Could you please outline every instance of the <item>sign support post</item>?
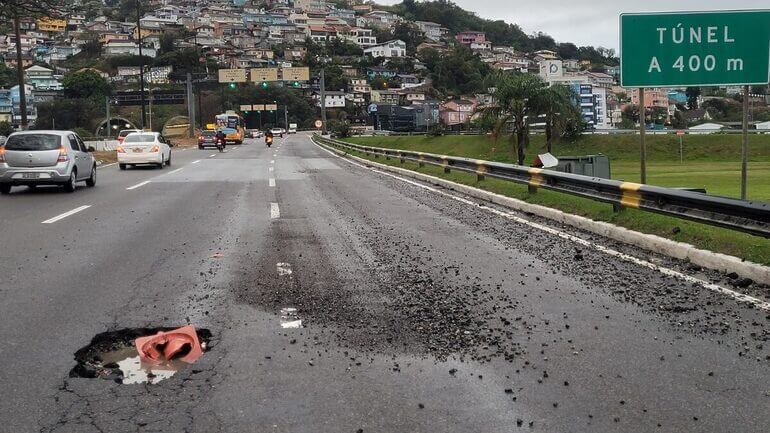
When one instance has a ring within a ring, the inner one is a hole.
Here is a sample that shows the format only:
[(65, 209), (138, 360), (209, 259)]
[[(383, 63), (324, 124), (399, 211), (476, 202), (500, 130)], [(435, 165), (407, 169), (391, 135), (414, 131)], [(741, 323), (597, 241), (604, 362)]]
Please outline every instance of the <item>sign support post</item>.
[(741, 199), (746, 201), (747, 195), (747, 169), (748, 147), (748, 127), (749, 97), (749, 86), (745, 85), (743, 88), (743, 112), (742, 129), (741, 164)]
[(647, 149), (644, 142), (644, 130), (647, 125), (647, 110), (644, 105), (644, 87), (640, 87), (639, 90), (639, 159), (641, 162), (641, 167), (639, 168), (641, 176), (641, 183), (647, 183)]

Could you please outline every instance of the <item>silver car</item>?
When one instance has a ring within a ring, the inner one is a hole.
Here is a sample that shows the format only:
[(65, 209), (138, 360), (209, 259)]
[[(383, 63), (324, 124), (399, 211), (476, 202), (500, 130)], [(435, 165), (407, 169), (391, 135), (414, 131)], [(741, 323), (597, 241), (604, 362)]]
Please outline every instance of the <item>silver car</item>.
[(13, 186), (61, 185), (68, 192), (75, 191), (77, 182), (84, 181), (90, 188), (96, 185), (96, 163), (92, 154), (93, 148), (88, 149), (78, 135), (69, 131), (25, 131), (11, 134), (0, 150), (0, 193), (9, 194)]

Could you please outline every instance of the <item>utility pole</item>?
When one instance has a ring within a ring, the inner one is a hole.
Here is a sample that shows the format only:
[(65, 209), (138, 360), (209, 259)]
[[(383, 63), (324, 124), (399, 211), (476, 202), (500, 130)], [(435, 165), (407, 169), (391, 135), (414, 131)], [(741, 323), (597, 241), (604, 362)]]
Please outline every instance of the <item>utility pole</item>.
[(105, 136), (110, 139), (111, 131), (111, 123), (110, 102), (110, 98), (108, 95), (106, 98), (105, 96), (106, 115), (107, 121), (106, 128), (106, 132)]
[(193, 91), (192, 75), (189, 71), (187, 74), (187, 81), (186, 86), (187, 94), (188, 116), (189, 129), (188, 132), (190, 137), (195, 137), (195, 120), (196, 116), (195, 107), (195, 97)]
[(141, 128), (144, 130), (146, 119), (145, 94), (144, 67), (145, 67), (142, 49), (141, 24), (140, 22), (141, 18), (141, 5), (140, 0), (136, 0), (137, 12), (137, 33), (138, 45), (140, 60), (140, 94), (142, 118), (141, 119)]
[(288, 134), (289, 127), (288, 120), (288, 105), (285, 105), (284, 107), (285, 127)]
[[(19, 91), (19, 103), (21, 118), (21, 130), (26, 130), (28, 126), (26, 95), (24, 71), (21, 42), (20, 18), (17, 12), (14, 16), (14, 28), (16, 41), (17, 72)], [(13, 121), (13, 116), (11, 120)]]
[(322, 129), (322, 135), (326, 135), (327, 133), (326, 109), (325, 104), (325, 76), (324, 69), (322, 69), (320, 75), (320, 98)]
[(743, 88), (743, 103), (742, 136), (741, 159), (741, 199), (746, 201), (747, 195), (747, 169), (748, 147), (748, 122), (749, 100), (749, 86), (745, 85)]
[(641, 161), (641, 165), (640, 169), (641, 173), (641, 183), (647, 183), (647, 150), (644, 144), (644, 133), (645, 123), (647, 120), (647, 110), (644, 106), (644, 86), (639, 89), (639, 157)]

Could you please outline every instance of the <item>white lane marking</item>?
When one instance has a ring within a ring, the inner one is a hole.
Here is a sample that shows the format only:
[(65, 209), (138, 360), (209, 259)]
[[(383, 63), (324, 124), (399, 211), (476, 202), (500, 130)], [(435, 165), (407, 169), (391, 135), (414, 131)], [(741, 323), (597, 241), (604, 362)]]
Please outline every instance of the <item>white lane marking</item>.
[(276, 182), (275, 178), (269, 178), (269, 187), (274, 187), (276, 186)]
[(178, 172), (182, 170), (183, 170), (183, 168), (179, 168), (175, 170), (169, 172), (168, 174), (173, 174)]
[(183, 149), (178, 149), (178, 151), (185, 151), (189, 149), (187, 148), (181, 148)]
[(148, 180), (127, 188), (125, 189), (128, 190), (133, 190), (141, 187), (150, 183), (151, 181)]
[(213, 154), (209, 155), (209, 158), (215, 157), (216, 155), (217, 154)]
[(275, 162), (275, 160), (271, 160), (270, 163), (270, 164), (274, 164)]
[(190, 164), (196, 164), (201, 162), (201, 160), (197, 160), (195, 161), (194, 161)]
[(269, 172), (273, 172), (274, 171), (274, 167), (269, 167)]
[(276, 219), (280, 218), (280, 209), (278, 203), (271, 203), (270, 216), (271, 219)]
[(283, 276), (292, 275), (293, 272), (290, 263), (283, 262), (279, 262), (276, 266), (277, 272), (279, 276)]
[(289, 307), (281, 309), (281, 327), (284, 329), (295, 329), (302, 328), (302, 321), (298, 315), (297, 309), (292, 307)]
[(402, 177), (343, 158), (339, 155), (323, 147), (319, 146), (328, 153), (349, 163), (374, 172), (397, 179), (410, 184), (450, 198), (457, 201), (498, 215), (511, 220), (563, 238), (587, 247), (593, 248), (608, 255), (642, 266), (661, 273), (693, 284), (697, 284), (707, 289), (730, 297), (740, 302), (747, 303), (766, 311), (770, 311), (770, 302), (714, 284), (650, 262), (586, 240), (581, 238), (538, 223), (533, 222), (506, 212), (487, 206), (472, 201)]
[(42, 224), (52, 224), (65, 218), (75, 214), (91, 207), (90, 205), (84, 205), (66, 212), (42, 222)]
[(117, 162), (114, 163), (106, 164), (105, 164), (98, 166), (97, 165), (97, 169), (104, 168), (112, 166), (117, 165)]

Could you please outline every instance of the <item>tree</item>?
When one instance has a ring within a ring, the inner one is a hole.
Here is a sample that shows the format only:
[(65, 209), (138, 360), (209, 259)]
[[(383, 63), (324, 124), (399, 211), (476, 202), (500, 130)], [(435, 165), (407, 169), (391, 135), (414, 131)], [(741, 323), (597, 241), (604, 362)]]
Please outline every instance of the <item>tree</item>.
[(698, 109), (699, 104), (698, 102), (701, 95), (701, 87), (687, 87), (685, 92), (687, 99), (687, 105), (690, 110), (694, 110)]
[(574, 102), (577, 97), (572, 89), (563, 85), (552, 85), (554, 86), (540, 88), (532, 97), (534, 109), (541, 115), (545, 117), (545, 125), (546, 147), (547, 151), (551, 154), (554, 134), (560, 136), (567, 130), (570, 123), (575, 126), (580, 125), (581, 117), (579, 110)]
[(546, 87), (546, 83), (537, 75), (506, 72), (499, 72), (488, 79), (488, 87), (493, 88), (492, 96), (496, 103), (481, 110), (481, 123), (491, 130), (493, 138), (497, 139), (507, 133), (510, 125), (509, 143), (516, 156), (519, 165), (523, 165), (525, 158), (525, 148), (529, 140), (529, 120), (537, 117), (538, 111), (537, 96)]
[(18, 77), (16, 69), (7, 67), (4, 62), (0, 62), (0, 87), (6, 87), (4, 88), (15, 86), (17, 83)]
[(84, 70), (78, 72), (70, 73), (64, 76), (62, 80), (65, 95), (70, 98), (94, 98), (100, 100), (111, 94), (111, 87), (110, 83), (95, 71), (91, 70)]
[(13, 22), (16, 47), (17, 73), (19, 89), (21, 120), (21, 125), (22, 129), (26, 129), (28, 125), (24, 79), (24, 71), (21, 66), (23, 63), (23, 55), (20, 40), (21, 40), (20, 21), (23, 18), (34, 18), (46, 16), (57, 16), (61, 14), (65, 11), (67, 3), (65, 0), (4, 0), (0, 5), (0, 21), (5, 20), (12, 20)]
[(8, 122), (4, 121), (0, 123), (0, 136), (7, 136), (14, 132), (13, 126)]
[(425, 40), (423, 33), (412, 23), (407, 21), (406, 21), (397, 23), (393, 30), (393, 38), (404, 41), (409, 55), (413, 55), (416, 51), (417, 46)]
[(578, 59), (578, 48), (575, 44), (571, 43), (559, 43), (557, 50), (558, 55), (563, 59), (567, 60), (568, 59)]

